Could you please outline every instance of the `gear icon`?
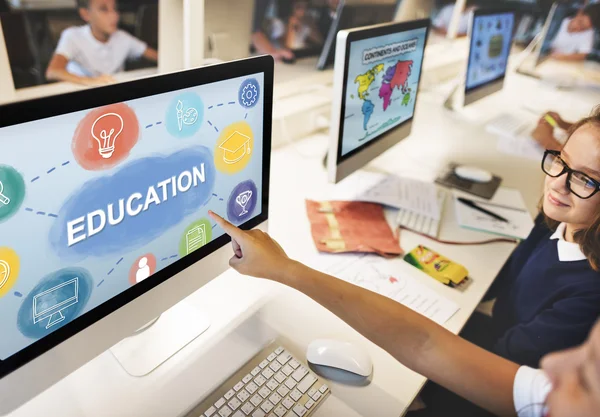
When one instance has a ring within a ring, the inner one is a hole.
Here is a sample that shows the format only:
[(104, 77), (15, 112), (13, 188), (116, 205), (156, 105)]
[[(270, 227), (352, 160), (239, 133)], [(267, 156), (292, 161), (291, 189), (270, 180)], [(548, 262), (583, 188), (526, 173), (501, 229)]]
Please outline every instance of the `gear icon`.
[(257, 87), (253, 84), (248, 84), (243, 87), (241, 97), (242, 105), (246, 107), (253, 107), (256, 102), (258, 98), (258, 91)]

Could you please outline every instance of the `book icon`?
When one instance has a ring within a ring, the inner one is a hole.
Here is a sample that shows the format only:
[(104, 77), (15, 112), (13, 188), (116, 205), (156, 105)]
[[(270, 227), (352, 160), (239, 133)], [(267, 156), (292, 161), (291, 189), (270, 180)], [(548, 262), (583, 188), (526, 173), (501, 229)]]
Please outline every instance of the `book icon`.
[(188, 231), (186, 235), (186, 247), (187, 255), (194, 251), (198, 249), (206, 244), (206, 225), (202, 224), (197, 226), (196, 226)]

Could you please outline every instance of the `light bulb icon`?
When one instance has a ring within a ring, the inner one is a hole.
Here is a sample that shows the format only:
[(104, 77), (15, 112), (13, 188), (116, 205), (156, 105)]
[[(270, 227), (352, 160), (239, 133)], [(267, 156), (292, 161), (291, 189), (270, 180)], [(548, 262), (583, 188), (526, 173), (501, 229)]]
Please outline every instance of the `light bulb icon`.
[(116, 113), (107, 113), (96, 119), (91, 128), (91, 133), (94, 139), (98, 142), (99, 148), (99, 153), (103, 158), (108, 159), (113, 155), (115, 148), (115, 144), (124, 127), (124, 122), (122, 117)]
[(7, 206), (10, 202), (10, 198), (8, 197), (3, 194), (4, 188), (4, 186), (2, 182), (0, 180), (0, 206), (5, 205)]
[(0, 290), (4, 287), (6, 283), (7, 283), (10, 276), (10, 265), (5, 261), (0, 259)]

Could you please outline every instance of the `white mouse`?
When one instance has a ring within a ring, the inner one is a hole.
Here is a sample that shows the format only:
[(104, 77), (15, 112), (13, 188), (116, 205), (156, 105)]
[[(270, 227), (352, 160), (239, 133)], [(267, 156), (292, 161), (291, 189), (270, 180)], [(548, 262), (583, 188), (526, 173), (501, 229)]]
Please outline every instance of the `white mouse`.
[(369, 377), (372, 373), (373, 369), (372, 361), (366, 352), (362, 349), (353, 344), (336, 340), (328, 339), (319, 339), (310, 343), (307, 350), (307, 361), (313, 364), (330, 367), (342, 370), (365, 377)]
[(493, 175), (489, 172), (485, 170), (476, 167), (468, 166), (457, 166), (454, 170), (455, 175), (462, 179), (478, 183), (484, 183), (489, 182), (493, 179)]

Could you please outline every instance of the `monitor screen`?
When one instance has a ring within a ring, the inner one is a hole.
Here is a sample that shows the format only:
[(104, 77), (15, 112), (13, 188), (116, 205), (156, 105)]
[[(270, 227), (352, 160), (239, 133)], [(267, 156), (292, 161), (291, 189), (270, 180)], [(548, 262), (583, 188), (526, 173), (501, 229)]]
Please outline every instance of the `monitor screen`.
[(340, 154), (342, 160), (370, 144), (387, 132), (412, 119), (414, 113), (427, 35), (427, 26), (421, 28), (359, 40), (350, 43), (347, 55), (347, 69), (344, 84), (344, 104), (342, 110), (343, 121)]
[(514, 24), (514, 14), (510, 12), (475, 14), (473, 20), (471, 31), (471, 42), (466, 81), (466, 88), (467, 92), (501, 79), (505, 77), (511, 47)]
[[(159, 283), (171, 276), (159, 272), (182, 260), (179, 271), (212, 251), (222, 233), (208, 217), (208, 209), (220, 213), (237, 225), (253, 224), (265, 209), (263, 197), (265, 160), (263, 131), (265, 120), (265, 72), (198, 85), (198, 81), (186, 83), (195, 87), (168, 91), (168, 87), (129, 100), (8, 126), (6, 112), (0, 121), (0, 148), (0, 295), (0, 363), (29, 347), (45, 349), (45, 338), (75, 320), (83, 319), (96, 308), (113, 304), (116, 296), (124, 303), (144, 293), (143, 281)], [(187, 73), (178, 73), (168, 82), (157, 79), (153, 85), (176, 85)], [(142, 79), (123, 89), (129, 94), (143, 93)], [(35, 103), (31, 103), (31, 115), (21, 115), (35, 120)], [(91, 90), (78, 98), (94, 96)], [(194, 71), (217, 72), (208, 68)]]

